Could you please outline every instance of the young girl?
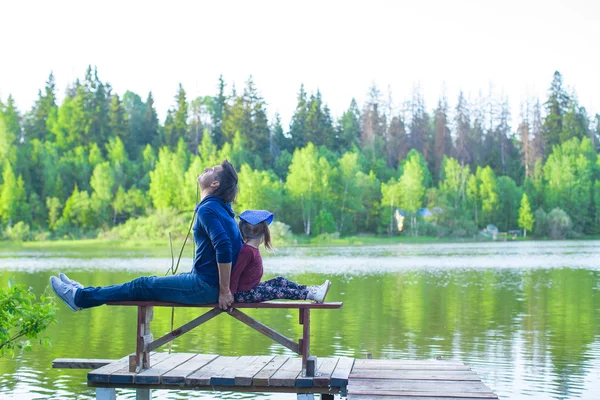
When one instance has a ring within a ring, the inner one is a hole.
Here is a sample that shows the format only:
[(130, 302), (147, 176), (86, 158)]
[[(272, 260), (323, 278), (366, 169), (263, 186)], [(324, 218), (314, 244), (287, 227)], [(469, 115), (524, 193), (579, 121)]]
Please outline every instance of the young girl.
[(263, 264), (259, 249), (259, 245), (264, 242), (266, 249), (272, 249), (268, 225), (273, 221), (273, 214), (264, 210), (247, 210), (240, 215), (239, 228), (244, 242), (231, 276), (230, 287), (231, 291), (234, 295), (234, 301), (240, 303), (254, 303), (277, 299), (304, 300), (311, 300), (322, 304), (332, 283), (328, 279), (321, 286), (308, 286), (295, 283), (282, 277), (278, 277), (264, 282), (260, 282), (263, 274)]

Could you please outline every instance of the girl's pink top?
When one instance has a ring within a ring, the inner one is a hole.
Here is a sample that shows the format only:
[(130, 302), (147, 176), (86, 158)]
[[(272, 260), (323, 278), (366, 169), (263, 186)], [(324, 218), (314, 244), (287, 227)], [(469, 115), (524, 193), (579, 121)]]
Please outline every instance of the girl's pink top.
[(247, 291), (251, 289), (259, 283), (263, 274), (263, 265), (261, 256), (258, 249), (246, 244), (243, 244), (232, 272), (230, 282), (230, 289), (233, 294), (240, 292)]

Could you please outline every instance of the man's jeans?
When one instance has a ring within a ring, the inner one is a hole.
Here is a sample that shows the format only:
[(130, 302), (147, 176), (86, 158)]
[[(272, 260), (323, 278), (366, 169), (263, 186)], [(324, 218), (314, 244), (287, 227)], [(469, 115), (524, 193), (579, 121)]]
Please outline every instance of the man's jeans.
[(104, 304), (108, 301), (153, 301), (172, 302), (190, 304), (203, 304), (214, 303), (218, 302), (219, 289), (204, 282), (197, 274), (192, 272), (163, 277), (141, 277), (123, 284), (104, 287), (88, 287), (77, 290), (75, 297), (75, 304), (82, 308), (88, 308)]

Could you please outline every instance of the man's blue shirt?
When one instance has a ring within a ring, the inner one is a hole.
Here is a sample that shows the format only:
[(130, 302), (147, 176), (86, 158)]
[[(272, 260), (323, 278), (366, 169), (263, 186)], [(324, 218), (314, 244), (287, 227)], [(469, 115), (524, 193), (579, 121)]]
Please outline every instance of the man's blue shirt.
[(209, 194), (196, 206), (197, 214), (193, 228), (196, 251), (194, 261), (194, 269), (201, 279), (210, 285), (215, 286), (219, 285), (218, 263), (232, 263), (232, 269), (235, 264), (242, 245), (241, 235), (238, 228), (231, 205), (226, 203), (218, 197)]

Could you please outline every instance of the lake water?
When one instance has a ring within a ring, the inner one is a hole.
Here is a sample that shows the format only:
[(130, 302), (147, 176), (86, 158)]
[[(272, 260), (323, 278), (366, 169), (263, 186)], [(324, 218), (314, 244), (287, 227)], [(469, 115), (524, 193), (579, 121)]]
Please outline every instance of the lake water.
[[(302, 283), (317, 284), (328, 278), (333, 282), (328, 301), (344, 301), (343, 309), (312, 312), (312, 353), (318, 356), (348, 356), (362, 358), (368, 351), (375, 358), (404, 359), (456, 359), (467, 363), (501, 398), (522, 399), (600, 399), (600, 241), (567, 241), (562, 242), (528, 242), (452, 244), (406, 244), (360, 247), (283, 248), (274, 256), (265, 257), (266, 278), (282, 275)], [(52, 347), (18, 355), (13, 359), (0, 360), (0, 399), (27, 399), (42, 398), (79, 399), (94, 398), (94, 391), (86, 386), (86, 370), (52, 370), (51, 361), (58, 357), (119, 358), (135, 350), (136, 309), (100, 307), (75, 313), (59, 303), (56, 323), (46, 333), (52, 340)], [(141, 275), (163, 275), (170, 264), (167, 248), (149, 252), (100, 250), (44, 251), (0, 249), (0, 285), (6, 287), (8, 279), (32, 286), (37, 293), (43, 293), (50, 276), (62, 271), (84, 284), (105, 285), (126, 281)], [(173, 351), (245, 355), (290, 354), (288, 350), (231, 318), (220, 316), (173, 342)], [(250, 314), (294, 339), (301, 336), (296, 314), (280, 310), (269, 311), (253, 310)], [(154, 397), (159, 399), (204, 398), (247, 398), (251, 397), (295, 399), (295, 395), (154, 391)], [(152, 327), (155, 337), (169, 331), (171, 309), (157, 309)], [(179, 326), (198, 315), (197, 309), (176, 309), (175, 324)], [(134, 391), (119, 391), (119, 398), (134, 398)], [(190, 258), (182, 260), (180, 270), (189, 270)]]

